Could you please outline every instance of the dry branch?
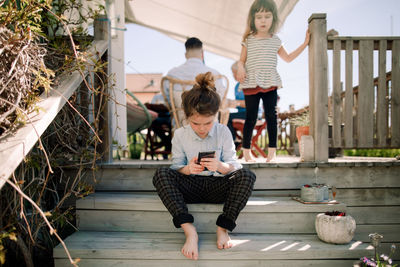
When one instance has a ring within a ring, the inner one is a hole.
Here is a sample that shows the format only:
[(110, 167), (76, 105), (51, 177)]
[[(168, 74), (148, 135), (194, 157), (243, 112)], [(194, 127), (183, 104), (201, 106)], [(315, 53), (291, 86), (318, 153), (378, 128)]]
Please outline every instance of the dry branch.
[(32, 37), (29, 30), (25, 33), (15, 33), (0, 25), (0, 116), (0, 136), (14, 129), (18, 126), (16, 122), (18, 118), (18, 108), (25, 110), (29, 110), (32, 106), (31, 99), (35, 93), (37, 96), (42, 88), (37, 88), (39, 76), (44, 65), (43, 59), (46, 52), (44, 48), (32, 41)]

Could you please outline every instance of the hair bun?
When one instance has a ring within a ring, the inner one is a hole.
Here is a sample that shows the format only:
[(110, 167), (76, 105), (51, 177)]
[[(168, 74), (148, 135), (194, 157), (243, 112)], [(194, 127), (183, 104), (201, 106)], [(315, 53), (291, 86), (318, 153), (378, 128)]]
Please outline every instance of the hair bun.
[(196, 83), (198, 84), (200, 88), (206, 88), (216, 90), (215, 87), (215, 83), (213, 74), (211, 72), (207, 72), (207, 73), (198, 74), (195, 79)]

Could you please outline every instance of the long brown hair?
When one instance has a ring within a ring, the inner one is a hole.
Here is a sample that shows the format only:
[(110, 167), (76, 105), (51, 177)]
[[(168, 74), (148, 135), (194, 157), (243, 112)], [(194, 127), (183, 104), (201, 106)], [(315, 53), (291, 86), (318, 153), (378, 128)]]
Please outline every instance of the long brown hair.
[(276, 33), (278, 24), (279, 23), (277, 7), (274, 0), (255, 0), (250, 8), (248, 15), (247, 22), (247, 24), (245, 32), (243, 36), (243, 43), (247, 39), (250, 34), (255, 34), (257, 31), (255, 25), (255, 15), (257, 12), (268, 11), (266, 12), (271, 12), (273, 16), (273, 19), (271, 27), (269, 31), (272, 34)]
[(200, 74), (195, 77), (196, 83), (191, 90), (185, 91), (182, 95), (182, 107), (187, 118), (188, 118), (196, 113), (206, 116), (211, 116), (217, 114), (220, 107), (221, 101), (220, 97), (216, 90), (214, 81), (214, 77), (211, 72)]

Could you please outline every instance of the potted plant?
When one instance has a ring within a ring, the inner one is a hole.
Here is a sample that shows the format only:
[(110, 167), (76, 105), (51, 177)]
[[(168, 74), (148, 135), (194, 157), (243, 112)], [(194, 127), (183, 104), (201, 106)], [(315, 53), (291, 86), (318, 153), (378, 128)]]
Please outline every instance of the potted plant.
[[(304, 135), (309, 135), (309, 128), (310, 122), (309, 111), (308, 109), (304, 109), (300, 111), (298, 111), (289, 119), (291, 127), (295, 127), (297, 142), (294, 143), (293, 146), (296, 156), (300, 156), (301, 157), (301, 161), (312, 161), (314, 157), (315, 156), (311, 155), (307, 156), (307, 160), (305, 160), (304, 155), (304, 151), (305, 147), (300, 147), (301, 142), (301, 137)], [(313, 150), (313, 148), (308, 150), (309, 151)], [(301, 148), (303, 148), (303, 152), (302, 150)]]
[(306, 184), (302, 186), (301, 191), (301, 199), (306, 202), (319, 202), (328, 201), (329, 199), (329, 193), (328, 188), (329, 187), (324, 184), (318, 184), (315, 183), (311, 184)]
[(319, 238), (323, 241), (328, 243), (339, 244), (346, 244), (350, 242), (353, 238), (355, 233), (356, 225), (355, 219), (348, 215), (344, 212), (336, 211), (321, 213), (316, 216), (315, 225), (317, 234)]
[(299, 143), (302, 135), (309, 135), (309, 129), (310, 121), (309, 112), (308, 110), (304, 110), (303, 112), (296, 116), (290, 119), (290, 123), (294, 125), (296, 128), (296, 136)]
[(140, 159), (141, 154), (143, 149), (143, 144), (137, 142), (136, 134), (131, 134), (130, 137), (129, 150), (130, 154), (130, 158), (133, 159)]
[(365, 257), (360, 258), (360, 260), (354, 263), (353, 266), (360, 267), (368, 266), (383, 267), (388, 266), (395, 267), (399, 265), (397, 264), (393, 264), (392, 256), (394, 255), (396, 248), (395, 244), (392, 244), (390, 254), (388, 255), (382, 254), (378, 254), (377, 248), (380, 244), (380, 243), (383, 238), (383, 236), (377, 233), (373, 233), (369, 235), (369, 236), (371, 243), (371, 244), (374, 248), (374, 257), (370, 257), (370, 258), (363, 256)]

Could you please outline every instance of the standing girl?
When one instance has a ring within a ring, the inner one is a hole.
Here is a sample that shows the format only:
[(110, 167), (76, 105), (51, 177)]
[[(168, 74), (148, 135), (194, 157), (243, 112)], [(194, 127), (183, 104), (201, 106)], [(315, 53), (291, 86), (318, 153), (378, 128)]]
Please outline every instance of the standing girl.
[[(168, 168), (159, 168), (154, 175), (153, 182), (159, 196), (173, 218), (174, 225), (178, 228), (182, 227), (186, 237), (186, 241), (181, 250), (182, 254), (189, 259), (198, 260), (198, 237), (196, 229), (193, 224), (194, 220), (193, 216), (188, 212), (187, 203), (224, 203), (222, 214), (216, 219), (217, 249), (227, 249), (232, 246), (228, 232), (233, 230), (236, 226), (235, 222), (240, 212), (245, 206), (251, 194), (256, 177), (249, 169), (244, 169), (236, 160), (236, 153), (231, 133), (227, 127), (214, 121), (221, 103), (220, 98), (214, 86), (214, 76), (209, 72), (196, 76), (197, 84), (189, 91), (185, 91), (182, 95), (182, 106), (189, 124), (176, 130), (172, 140), (172, 165)], [(198, 163), (198, 152), (214, 151), (214, 158), (204, 158)]]
[(255, 0), (250, 9), (247, 22), (247, 27), (243, 37), (242, 48), (240, 58), (238, 65), (238, 72), (237, 77), (245, 96), (246, 111), (246, 118), (243, 135), (243, 146), (244, 157), (246, 161), (254, 161), (251, 155), (250, 148), (252, 133), (257, 120), (257, 115), (260, 98), (263, 100), (269, 143), (267, 162), (275, 161), (276, 156), (277, 136), (277, 120), (276, 107), (278, 95), (277, 94), (277, 89), (282, 87), (281, 79), (277, 71), (277, 55), (287, 62), (294, 60), (305, 48), (309, 42), (309, 32), (307, 31), (304, 43), (291, 53), (288, 54), (276, 33), (278, 22), (276, 3), (272, 0)]

